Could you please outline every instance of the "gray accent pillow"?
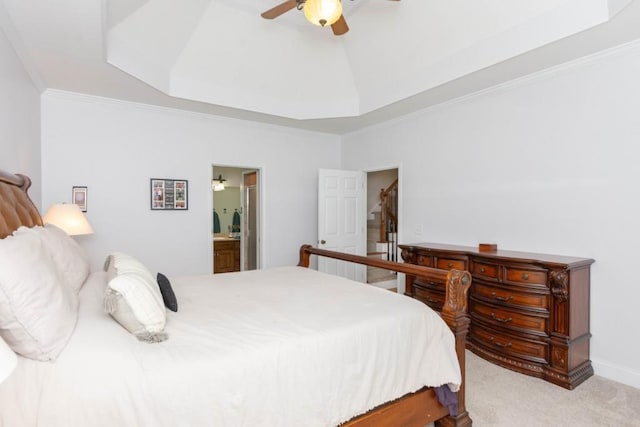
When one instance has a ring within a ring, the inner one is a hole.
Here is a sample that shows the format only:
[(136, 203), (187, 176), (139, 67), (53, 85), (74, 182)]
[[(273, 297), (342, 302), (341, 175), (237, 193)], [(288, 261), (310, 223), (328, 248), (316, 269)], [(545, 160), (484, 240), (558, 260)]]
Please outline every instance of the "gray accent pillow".
[(160, 289), (165, 306), (170, 310), (174, 312), (178, 312), (178, 305), (176, 297), (169, 280), (166, 276), (161, 273), (157, 273), (157, 282)]

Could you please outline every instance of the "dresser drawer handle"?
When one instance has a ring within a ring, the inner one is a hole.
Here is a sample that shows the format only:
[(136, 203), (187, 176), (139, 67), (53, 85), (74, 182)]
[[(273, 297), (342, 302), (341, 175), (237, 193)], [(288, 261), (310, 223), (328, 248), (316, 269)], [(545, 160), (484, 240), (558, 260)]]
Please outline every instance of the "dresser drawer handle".
[(505, 348), (511, 347), (512, 345), (512, 343), (511, 342), (503, 343), (495, 341), (493, 336), (489, 338), (493, 344), (498, 347)]
[(448, 268), (452, 268), (453, 267), (453, 263), (449, 262), (451, 263), (448, 263)]
[(480, 270), (481, 273), (485, 273), (486, 269), (483, 267), (481, 267)]
[(425, 296), (425, 298), (428, 302), (433, 303), (439, 303), (439, 301), (428, 296)]
[(527, 273), (523, 273), (522, 275), (522, 279), (524, 280), (528, 280), (529, 276)]
[(503, 302), (507, 302), (513, 299), (513, 298), (511, 295), (507, 297), (497, 296), (495, 292), (492, 292), (492, 297), (497, 300)]
[(491, 315), (490, 315), (493, 320), (504, 323), (507, 323), (512, 321), (512, 319), (511, 317), (505, 318), (501, 318), (496, 316), (495, 313), (491, 313)]

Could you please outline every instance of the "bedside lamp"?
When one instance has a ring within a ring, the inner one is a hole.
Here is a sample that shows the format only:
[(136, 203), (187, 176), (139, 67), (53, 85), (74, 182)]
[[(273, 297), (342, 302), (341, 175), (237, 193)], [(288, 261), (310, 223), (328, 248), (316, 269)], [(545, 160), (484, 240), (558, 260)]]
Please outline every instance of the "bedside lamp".
[(61, 229), (71, 236), (78, 235), (93, 234), (93, 229), (80, 209), (78, 205), (74, 204), (55, 204), (50, 207), (43, 218), (44, 223), (49, 224), (53, 224)]
[(17, 356), (5, 342), (1, 336), (0, 338), (0, 383), (4, 381), (13, 371), (17, 364)]

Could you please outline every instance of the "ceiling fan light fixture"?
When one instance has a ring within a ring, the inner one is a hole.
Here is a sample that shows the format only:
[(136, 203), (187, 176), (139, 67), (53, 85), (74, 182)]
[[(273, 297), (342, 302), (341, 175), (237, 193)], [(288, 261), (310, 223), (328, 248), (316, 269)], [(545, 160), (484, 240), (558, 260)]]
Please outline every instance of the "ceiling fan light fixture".
[(219, 174), (219, 177), (213, 180), (212, 181), (212, 185), (213, 191), (224, 191), (225, 187), (224, 182), (228, 180), (222, 178), (222, 174)]
[(332, 25), (339, 19), (342, 14), (342, 5), (340, 0), (306, 0), (304, 4), (303, 12), (308, 21), (315, 25), (320, 26)]

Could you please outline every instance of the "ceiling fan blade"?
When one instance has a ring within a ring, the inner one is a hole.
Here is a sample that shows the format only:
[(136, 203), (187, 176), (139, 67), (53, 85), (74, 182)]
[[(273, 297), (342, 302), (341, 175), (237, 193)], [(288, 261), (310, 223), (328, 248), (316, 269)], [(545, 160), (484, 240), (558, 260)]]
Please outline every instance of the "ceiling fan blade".
[(261, 16), (266, 19), (273, 19), (296, 7), (299, 1), (296, 0), (288, 0), (262, 13)]
[(339, 19), (333, 24), (331, 25), (334, 35), (338, 36), (344, 34), (349, 31), (349, 28), (344, 17), (344, 15), (341, 15)]

